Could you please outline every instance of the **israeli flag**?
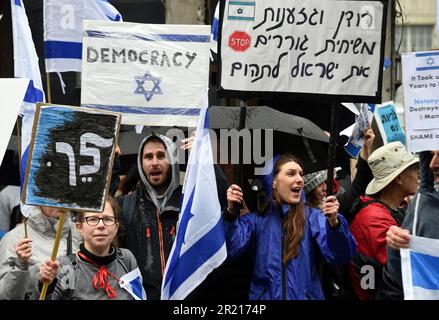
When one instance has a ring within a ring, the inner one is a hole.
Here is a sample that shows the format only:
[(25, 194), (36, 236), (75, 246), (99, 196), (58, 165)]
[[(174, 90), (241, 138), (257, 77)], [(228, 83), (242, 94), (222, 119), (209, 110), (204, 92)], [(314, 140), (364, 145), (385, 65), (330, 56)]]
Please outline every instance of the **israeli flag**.
[(217, 189), (213, 163), (212, 151), (208, 128), (207, 100), (206, 105), (201, 111), (194, 142), (189, 158), (188, 167), (183, 187), (183, 198), (176, 236), (166, 267), (162, 285), (162, 300), (179, 300), (183, 299), (197, 287), (207, 276), (211, 271), (219, 266), (227, 256), (220, 204), (217, 193)]
[(410, 249), (400, 249), (401, 257), (401, 267), (403, 284), (404, 296), (405, 300), (439, 300), (439, 239), (433, 239), (415, 236), (412, 236), (410, 242)]
[(228, 6), (228, 19), (231, 20), (254, 21), (255, 19), (255, 2), (253, 1), (229, 1)]
[(81, 72), (82, 63), (82, 42), (83, 20), (122, 21), (120, 13), (106, 0), (44, 0), (44, 44), (46, 68), (46, 72), (63, 72), (70, 71)]
[(136, 268), (130, 272), (120, 278), (121, 281), (119, 283), (121, 287), (122, 288), (129, 292), (135, 300), (147, 300), (147, 298), (146, 293), (142, 285), (142, 277), (139, 268)]
[[(14, 76), (18, 78), (26, 78), (31, 79), (29, 83), (20, 112), (22, 116), (21, 141), (21, 165), (20, 172), (21, 186), (23, 186), (26, 169), (27, 160), (31, 138), (34, 115), (36, 107), (36, 102), (45, 102), (45, 98), (42, 83), (37, 54), (35, 48), (24, 5), (22, 0), (11, 0), (12, 27), (13, 35), (14, 63)], [(27, 216), (27, 209), (22, 204), (22, 213)]]
[(218, 52), (218, 36), (219, 30), (218, 32), (219, 24), (219, 1), (216, 6), (212, 23), (211, 32), (211, 46), (210, 48), (211, 52), (210, 57), (211, 61), (214, 61), (212, 53), (217, 54)]

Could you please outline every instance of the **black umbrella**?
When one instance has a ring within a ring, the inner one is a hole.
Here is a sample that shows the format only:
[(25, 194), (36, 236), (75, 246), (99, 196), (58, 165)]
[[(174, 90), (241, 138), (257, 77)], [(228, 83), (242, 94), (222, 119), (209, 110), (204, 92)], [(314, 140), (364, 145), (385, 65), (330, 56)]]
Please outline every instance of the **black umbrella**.
[[(209, 127), (212, 129), (238, 129), (241, 127), (248, 129), (273, 129), (273, 154), (280, 154), (288, 152), (297, 156), (301, 161), (305, 173), (326, 169), (328, 166), (328, 148), (329, 138), (324, 131), (308, 119), (282, 112), (266, 106), (248, 107), (235, 107), (213, 106), (209, 108)], [(242, 108), (246, 108), (244, 120), (240, 126), (240, 120), (242, 116)]]

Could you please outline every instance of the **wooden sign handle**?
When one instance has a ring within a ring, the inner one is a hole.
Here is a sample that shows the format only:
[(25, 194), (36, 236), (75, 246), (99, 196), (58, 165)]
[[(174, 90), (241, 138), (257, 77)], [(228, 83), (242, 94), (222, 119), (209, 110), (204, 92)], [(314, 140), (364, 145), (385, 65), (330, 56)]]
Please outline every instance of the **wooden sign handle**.
[[(56, 236), (54, 244), (52, 251), (51, 260), (55, 261), (57, 256), (59, 245), (61, 239), (63, 226), (65, 220), (66, 212), (64, 209), (59, 220)], [(49, 284), (48, 282), (44, 282), (43, 285), (40, 295), (39, 300), (45, 300), (46, 295)]]

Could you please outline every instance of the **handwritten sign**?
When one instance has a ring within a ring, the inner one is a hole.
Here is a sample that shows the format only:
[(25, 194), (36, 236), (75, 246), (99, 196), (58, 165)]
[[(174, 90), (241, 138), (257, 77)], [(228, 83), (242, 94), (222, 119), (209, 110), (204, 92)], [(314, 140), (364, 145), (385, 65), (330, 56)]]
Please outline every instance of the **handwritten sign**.
[(406, 140), (404, 132), (400, 124), (395, 108), (393, 101), (392, 101), (376, 106), (375, 110), (375, 118), (382, 137), (384, 143), (388, 143), (396, 141), (400, 141), (401, 143), (406, 144)]
[(383, 23), (386, 9), (382, 1), (329, 1), (307, 0), (269, 0), (236, 1), (226, 0), (222, 8), (220, 55), (220, 85), (224, 94), (250, 91), (259, 93), (265, 97), (267, 92), (323, 95), (327, 98), (339, 101), (368, 102), (381, 102), (381, 81), (383, 65), (384, 40)]
[(434, 51), (430, 52), (419, 52), (409, 53), (402, 56), (403, 80), (407, 146), (410, 151), (415, 152), (439, 149), (439, 52)]
[(164, 25), (152, 24), (118, 23), (98, 21), (85, 21), (84, 25), (81, 105), (99, 109), (122, 112), (122, 124), (161, 126), (196, 126), (200, 108), (204, 107), (206, 91), (208, 87), (210, 38), (210, 27), (203, 25)]
[(357, 158), (365, 141), (365, 138), (362, 132), (367, 129), (370, 125), (373, 117), (375, 106), (374, 104), (361, 104), (359, 110), (359, 114), (356, 118), (356, 121), (354, 125), (352, 133), (347, 143), (344, 147), (347, 153), (353, 158)]
[(25, 204), (38, 205), (95, 211), (102, 211), (105, 197), (108, 191), (115, 146), (120, 124), (120, 114), (96, 110), (54, 105), (38, 105), (34, 123), (30, 151), (26, 172), (25, 184), (22, 197)]

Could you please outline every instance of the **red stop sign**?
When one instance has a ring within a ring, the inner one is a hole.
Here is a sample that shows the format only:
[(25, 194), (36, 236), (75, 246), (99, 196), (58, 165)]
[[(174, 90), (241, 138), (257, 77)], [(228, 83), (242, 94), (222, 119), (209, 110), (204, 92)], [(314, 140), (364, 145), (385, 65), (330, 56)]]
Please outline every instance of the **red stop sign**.
[(245, 32), (239, 31), (235, 31), (230, 35), (228, 45), (229, 43), (229, 47), (236, 51), (245, 51), (250, 47), (251, 41), (251, 37)]

